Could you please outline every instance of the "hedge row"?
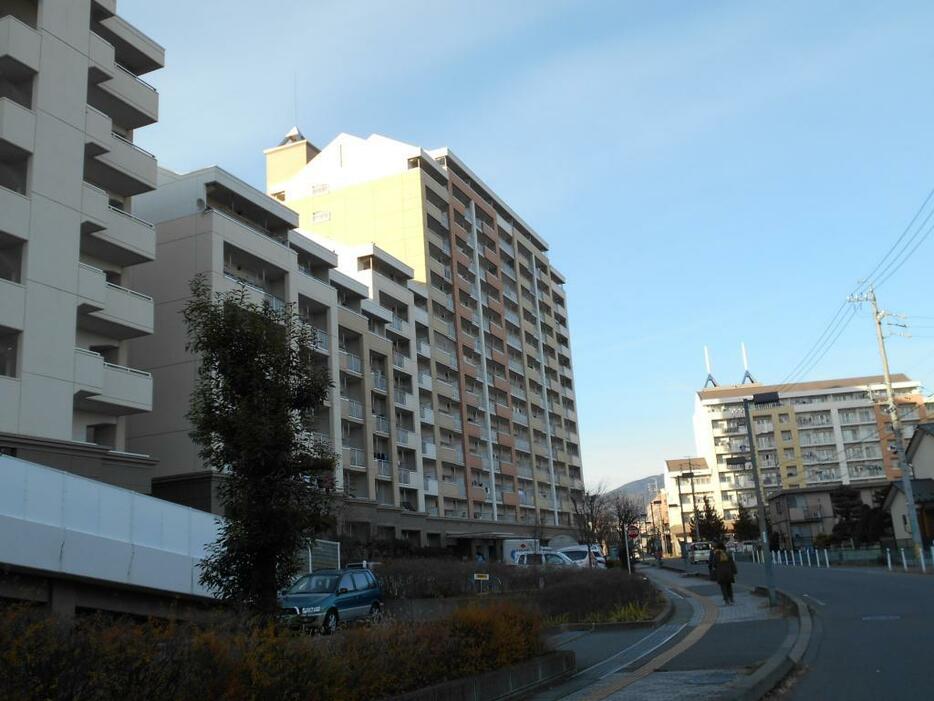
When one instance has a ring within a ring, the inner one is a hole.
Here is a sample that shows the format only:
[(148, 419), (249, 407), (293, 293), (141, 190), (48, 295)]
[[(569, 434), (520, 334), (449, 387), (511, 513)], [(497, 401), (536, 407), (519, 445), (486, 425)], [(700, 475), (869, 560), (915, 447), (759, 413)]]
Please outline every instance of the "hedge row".
[(330, 638), (294, 633), (274, 625), (246, 627), (228, 618), (204, 627), (156, 622), (138, 623), (91, 618), (68, 622), (39, 611), (15, 607), (0, 611), (0, 698), (32, 700), (105, 700), (191, 699), (260, 700), (301, 699), (306, 701), (378, 699), (452, 679), (477, 674), (524, 660), (543, 652), (539, 617), (527, 609), (507, 602), (459, 610), (448, 619), (420, 624), (388, 623), (377, 626), (352, 628)]

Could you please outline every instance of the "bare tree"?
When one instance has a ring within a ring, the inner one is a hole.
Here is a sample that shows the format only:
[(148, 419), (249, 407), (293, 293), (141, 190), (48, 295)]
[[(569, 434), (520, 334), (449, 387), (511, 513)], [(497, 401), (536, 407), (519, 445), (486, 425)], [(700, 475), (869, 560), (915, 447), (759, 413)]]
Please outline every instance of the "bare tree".
[(599, 485), (593, 490), (585, 489), (579, 496), (571, 498), (575, 521), (580, 542), (587, 545), (600, 544), (607, 540), (612, 528), (607, 496), (603, 485)]
[(630, 526), (638, 523), (642, 516), (642, 506), (630, 496), (621, 493), (614, 496), (612, 503), (613, 527), (622, 547), (624, 539), (628, 538), (628, 530)]

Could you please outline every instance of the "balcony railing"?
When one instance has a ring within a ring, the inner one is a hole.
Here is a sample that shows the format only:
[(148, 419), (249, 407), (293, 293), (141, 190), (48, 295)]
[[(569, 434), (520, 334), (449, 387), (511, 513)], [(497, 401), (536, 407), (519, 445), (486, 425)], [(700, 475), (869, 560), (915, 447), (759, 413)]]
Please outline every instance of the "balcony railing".
[(406, 365), (407, 358), (403, 353), (394, 350), (392, 355), (393, 361), (393, 366), (400, 369), (404, 369)]
[(410, 399), (412, 395), (404, 390), (400, 389), (396, 389), (394, 392), (394, 399), (396, 403), (403, 405), (408, 405)]
[(342, 401), (346, 407), (348, 416), (356, 419), (363, 420), (364, 412), (363, 404), (356, 400), (345, 397), (342, 397)]
[(371, 375), (374, 388), (379, 390), (386, 391), (388, 386), (387, 377), (381, 373), (373, 371)]
[(345, 350), (341, 350), (341, 356), (344, 362), (343, 363), (344, 369), (355, 374), (362, 374), (363, 366), (361, 357)]
[(366, 467), (366, 454), (364, 450), (352, 447), (348, 447), (343, 449), (345, 464), (357, 467)]
[(428, 407), (421, 407), (419, 412), (420, 418), (423, 422), (430, 423), (434, 423), (434, 412), (432, 408)]
[(389, 327), (401, 333), (407, 332), (408, 326), (408, 322), (400, 317), (394, 314), (391, 319), (389, 323)]
[(391, 463), (387, 460), (380, 458), (376, 458), (377, 468), (377, 473), (380, 477), (391, 478), (392, 476), (392, 467)]
[(373, 430), (380, 433), (389, 434), (390, 430), (390, 423), (387, 417), (376, 414), (372, 414), (373, 424)]
[(410, 435), (410, 431), (404, 428), (398, 427), (396, 431), (396, 440), (397, 444), (400, 444), (405, 446), (409, 445)]

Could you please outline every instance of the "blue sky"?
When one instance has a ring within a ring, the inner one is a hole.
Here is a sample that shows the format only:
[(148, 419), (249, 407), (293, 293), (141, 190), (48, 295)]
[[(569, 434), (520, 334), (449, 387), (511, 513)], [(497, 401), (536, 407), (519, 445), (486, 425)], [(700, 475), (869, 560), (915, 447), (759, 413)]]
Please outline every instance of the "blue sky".
[[(761, 382), (781, 382), (806, 353), (847, 294), (888, 250), (934, 185), (934, 87), (934, 48), (927, 29), (934, 24), (934, 4), (922, 2), (611, 2), (395, 0), (391, 2), (244, 0), (119, 0), (120, 13), (166, 47), (167, 68), (148, 77), (161, 91), (161, 121), (136, 135), (168, 167), (184, 170), (217, 163), (261, 188), (265, 180), (262, 149), (275, 144), (294, 123), (321, 146), (342, 130), (363, 136), (374, 132), (427, 147), (450, 146), (550, 243), (553, 263), (566, 274), (585, 478), (611, 486), (662, 470), (662, 459), (691, 453), (693, 393), (704, 381), (703, 346), (708, 344), (720, 383), (738, 382), (742, 376), (739, 343), (747, 342), (753, 372)], [(878, 292), (885, 307), (914, 316), (913, 337), (890, 340), (892, 370), (910, 373), (934, 391), (934, 236)], [(864, 308), (805, 379), (877, 373), (880, 369), (870, 314)]]

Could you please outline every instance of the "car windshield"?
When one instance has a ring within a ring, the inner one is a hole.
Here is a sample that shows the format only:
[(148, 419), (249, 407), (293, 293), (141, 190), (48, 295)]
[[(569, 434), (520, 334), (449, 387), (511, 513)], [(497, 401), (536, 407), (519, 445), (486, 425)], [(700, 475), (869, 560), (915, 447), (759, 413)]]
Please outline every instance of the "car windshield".
[(587, 551), (563, 551), (563, 554), (572, 560), (577, 561), (584, 560), (587, 556)]
[(706, 543), (697, 543), (693, 546), (695, 550), (708, 550), (710, 549), (710, 545)]
[(339, 575), (333, 574), (321, 574), (317, 575), (305, 575), (292, 585), (288, 591), (291, 594), (314, 593), (330, 593), (336, 590)]

